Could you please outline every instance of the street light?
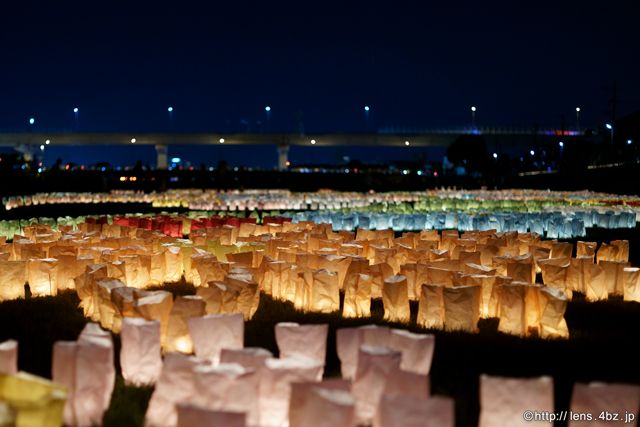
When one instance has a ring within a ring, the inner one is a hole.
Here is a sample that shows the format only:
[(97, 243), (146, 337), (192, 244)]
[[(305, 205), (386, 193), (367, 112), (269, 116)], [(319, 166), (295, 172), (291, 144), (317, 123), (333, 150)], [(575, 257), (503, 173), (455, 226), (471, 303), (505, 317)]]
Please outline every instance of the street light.
[(226, 141), (225, 140), (224, 138), (220, 138), (219, 141), (220, 144), (222, 144)]
[(311, 145), (315, 145), (316, 143), (316, 141), (317, 140), (313, 139), (310, 141)]
[(133, 144), (137, 143), (136, 142), (136, 138), (131, 138), (130, 142)]
[(614, 136), (614, 130), (612, 124), (608, 123), (606, 123), (605, 126), (609, 131), (610, 129), (610, 140), (611, 144), (613, 144)]
[(408, 141), (406, 141), (404, 142), (405, 146), (410, 146), (410, 142)]
[(370, 107), (367, 105), (364, 106), (365, 122), (365, 130), (368, 131), (369, 129), (369, 117)]
[(564, 142), (560, 141), (559, 143), (559, 147), (562, 149), (564, 146)]
[(533, 156), (535, 155), (535, 151), (534, 150), (530, 150), (530, 155)]
[(580, 113), (581, 109), (580, 107), (576, 107), (575, 109), (576, 113), (576, 128), (577, 132), (580, 132), (580, 120), (579, 122), (580, 117)]
[(472, 129), (475, 129), (475, 116), (477, 109), (475, 106), (471, 106), (472, 124)]
[(271, 107), (270, 106), (267, 106), (266, 105), (265, 110), (267, 113), (271, 111)]
[(371, 111), (370, 110), (370, 107), (367, 105), (364, 106), (364, 111), (367, 112)]
[(498, 154), (494, 152), (493, 154), (493, 158), (496, 159), (498, 158)]
[(627, 140), (627, 145), (630, 145), (634, 142), (630, 139)]
[(46, 145), (49, 145), (50, 144), (50, 140), (48, 138), (45, 142)]
[(28, 121), (30, 125), (34, 125), (35, 121), (35, 118), (31, 117)]

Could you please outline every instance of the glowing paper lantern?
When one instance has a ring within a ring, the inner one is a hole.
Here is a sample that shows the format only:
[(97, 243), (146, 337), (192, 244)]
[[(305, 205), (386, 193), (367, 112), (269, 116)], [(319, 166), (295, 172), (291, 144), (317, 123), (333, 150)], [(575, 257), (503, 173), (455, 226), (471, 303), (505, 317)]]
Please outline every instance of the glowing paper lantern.
[(94, 298), (94, 305), (98, 310), (100, 326), (108, 330), (113, 330), (118, 333), (121, 322), (121, 320), (116, 321), (118, 327), (114, 328), (114, 323), (115, 317), (119, 315), (112, 301), (111, 294), (114, 289), (120, 288), (126, 286), (120, 280), (114, 279), (101, 279), (96, 281), (96, 284)]
[(426, 284), (421, 286), (421, 293), (417, 318), (417, 323), (418, 325), (428, 329), (432, 328), (437, 329), (441, 329), (444, 327), (445, 315), (445, 311), (443, 291), (444, 287), (436, 285), (430, 285)]
[(372, 277), (370, 275), (358, 273), (347, 276), (344, 287), (343, 317), (370, 317)]
[(629, 263), (625, 262), (611, 261), (606, 261), (602, 260), (598, 265), (602, 268), (604, 276), (604, 280), (607, 285), (609, 295), (623, 295), (624, 291), (624, 268), (629, 267)]
[(257, 347), (244, 347), (246, 348), (234, 349), (222, 348), (220, 355), (220, 363), (224, 363), (226, 364), (233, 363), (238, 364), (246, 368), (250, 368), (259, 371), (263, 368), (268, 359), (273, 358), (273, 354), (269, 351), (265, 349)]
[(25, 292), (24, 286), (27, 281), (27, 261), (8, 261), (0, 260), (0, 301), (20, 298), (24, 298)]
[(441, 427), (454, 427), (455, 423), (454, 406), (453, 399), (440, 397), (416, 397), (400, 395), (384, 395), (381, 400), (379, 407), (373, 422), (373, 427), (419, 426), (430, 425)]
[(257, 283), (247, 283), (243, 285), (239, 285), (230, 283), (213, 282), (207, 287), (199, 287), (195, 293), (206, 302), (206, 310), (207, 314), (221, 314), (242, 313), (246, 319), (251, 318), (257, 309), (259, 302), (259, 292)]
[(430, 391), (429, 376), (427, 375), (406, 371), (402, 369), (399, 369), (389, 374), (386, 381), (383, 395), (396, 395), (409, 396), (423, 398), (430, 395)]
[(164, 291), (155, 291), (151, 292), (147, 291), (135, 301), (134, 306), (136, 313), (148, 320), (156, 320), (160, 322), (161, 334), (161, 341), (163, 345), (166, 340), (170, 314), (173, 306), (173, 296), (170, 292)]
[(18, 342), (14, 340), (8, 340), (0, 343), (0, 374), (12, 375), (17, 373)]
[(401, 361), (401, 353), (386, 347), (363, 345), (359, 347), (357, 367), (354, 381), (352, 391), (356, 399), (356, 410), (358, 422), (363, 423), (370, 423), (377, 411), (380, 400), (384, 392), (385, 385), (388, 377), (399, 368)]
[(549, 287), (536, 288), (538, 295), (538, 305), (540, 312), (539, 318), (540, 326), (540, 336), (543, 338), (569, 338), (569, 333), (566, 321), (564, 317), (568, 301), (568, 299), (564, 293), (556, 289)]
[(96, 323), (88, 323), (82, 331), (77, 342), (58, 342), (54, 344), (52, 371), (53, 381), (66, 386), (70, 392), (64, 412), (65, 424), (86, 427), (101, 423), (103, 415), (109, 405), (112, 392), (115, 385), (115, 370), (113, 362), (113, 344), (110, 332), (103, 331)]
[(435, 339), (434, 335), (428, 334), (418, 334), (400, 329), (391, 329), (389, 338), (389, 347), (401, 352), (402, 357), (400, 367), (403, 370), (419, 374), (428, 375), (430, 371), (435, 345)]
[(547, 286), (555, 288), (564, 292), (571, 298), (573, 291), (567, 288), (567, 276), (569, 267), (571, 263), (570, 259), (561, 258), (559, 259), (550, 259), (542, 261), (540, 264), (542, 275), (543, 283)]
[(624, 268), (623, 272), (624, 280), (624, 301), (633, 301), (640, 302), (640, 268), (634, 267), (630, 267), (628, 268)]
[(587, 300), (592, 301), (604, 300), (608, 299), (608, 292), (609, 284), (607, 283), (604, 269), (598, 264), (590, 264), (590, 273), (588, 276), (588, 280), (585, 280), (585, 288)]
[[(624, 418), (625, 414), (631, 414), (636, 415), (640, 406), (640, 387), (636, 385), (620, 384), (592, 383), (588, 384), (576, 383), (573, 389), (573, 393), (571, 401), (571, 411), (575, 414), (593, 414), (592, 420), (569, 419), (568, 427), (606, 427), (612, 425), (636, 425), (636, 422), (629, 422)], [(617, 422), (600, 418), (600, 416), (604, 411), (613, 414), (619, 414), (619, 418)]]
[(115, 381), (114, 352), (112, 338), (110, 333), (102, 330), (97, 324), (88, 323), (82, 331), (77, 342), (75, 382), (74, 387), (74, 409), (78, 426), (89, 426), (101, 423), (103, 415), (109, 405)]
[(280, 427), (286, 423), (288, 415), (291, 390), (291, 382), (318, 381), (322, 374), (323, 364), (304, 358), (297, 357), (282, 359), (270, 359), (266, 361), (260, 382), (259, 401), (260, 427)]
[[(309, 415), (306, 406), (308, 400), (315, 397), (310, 397), (314, 390), (319, 389), (334, 391), (350, 392), (351, 388), (351, 382), (343, 379), (332, 378), (317, 382), (313, 381), (309, 382), (297, 382), (291, 383), (291, 395), (289, 407), (289, 427), (299, 427), (306, 424)], [(316, 421), (324, 417), (315, 415)]]
[(255, 370), (245, 368), (236, 364), (222, 364), (217, 366), (202, 365), (194, 368), (195, 382), (195, 403), (204, 408), (211, 410), (215, 410), (246, 413), (247, 422), (251, 425), (255, 425), (259, 422), (258, 415), (258, 404), (259, 376)]
[(590, 242), (578, 241), (576, 249), (576, 257), (590, 257), (594, 259), (596, 252), (597, 246), (597, 242)]
[(275, 336), (280, 355), (280, 358), (305, 357), (324, 366), (326, 355), (326, 349), (328, 330), (328, 324), (314, 324), (300, 325), (296, 323), (286, 322), (282, 322), (275, 325)]
[[(352, 395), (348, 391), (338, 390), (332, 390), (324, 388), (313, 388), (307, 398), (299, 418), (296, 422), (295, 426), (300, 427), (351, 427), (355, 426), (355, 401)], [(294, 423), (289, 426), (294, 427)]]
[(30, 259), (27, 264), (28, 277), (29, 287), (33, 296), (53, 296), (57, 295), (57, 259), (45, 258), (43, 259)]
[(445, 310), (445, 320), (444, 325), (446, 331), (456, 331), (477, 332), (477, 325), (479, 318), (480, 302), (482, 291), (481, 286), (457, 286), (443, 289), (443, 298)]
[(205, 303), (202, 298), (195, 296), (177, 296), (174, 302), (169, 317), (166, 340), (164, 345), (165, 351), (170, 352), (177, 351), (188, 354), (193, 351), (193, 343), (190, 336), (187, 322), (190, 318), (204, 316), (205, 312)]
[(324, 269), (321, 269), (313, 272), (313, 284), (311, 288), (311, 294), (307, 310), (324, 313), (331, 313), (340, 309), (340, 304), (338, 274)]
[(63, 387), (46, 379), (22, 372), (12, 375), (0, 374), (0, 398), (3, 422), (16, 427), (57, 427), (63, 425), (63, 412), (67, 395)]
[(64, 425), (76, 425), (76, 417), (74, 408), (72, 403), (74, 398), (76, 369), (75, 364), (77, 348), (76, 342), (70, 341), (58, 341), (53, 344), (52, 363), (52, 381), (65, 387), (67, 391), (67, 401), (64, 406), (63, 415)]
[(199, 359), (209, 361), (215, 365), (219, 363), (222, 349), (242, 349), (244, 341), (244, 320), (242, 314), (238, 314), (213, 315), (209, 315), (201, 317), (193, 317), (188, 320), (188, 325), (189, 333), (193, 342), (195, 354)]
[(382, 292), (382, 296), (384, 308), (384, 319), (388, 321), (397, 322), (408, 322), (410, 319), (410, 311), (408, 295), (407, 282), (406, 277), (401, 275), (396, 275), (387, 278), (384, 280)]
[(193, 401), (196, 397), (194, 368), (200, 363), (196, 358), (178, 353), (169, 353), (165, 355), (164, 362), (161, 373), (149, 403), (145, 418), (146, 425), (157, 427), (173, 427), (177, 425), (177, 418), (176, 403)]
[(140, 318), (124, 318), (122, 324), (120, 336), (121, 336), (120, 364), (123, 377), (126, 383), (139, 386), (155, 384), (160, 374), (162, 368), (160, 322), (156, 321), (150, 321)]
[(177, 405), (177, 427), (197, 427), (208, 426), (215, 427), (219, 426), (224, 427), (246, 427), (246, 416), (244, 413), (224, 411), (209, 410), (193, 405), (181, 403)]
[(542, 377), (530, 379), (492, 377), (483, 374), (480, 380), (480, 416), (479, 427), (528, 426), (552, 426), (552, 421), (525, 420), (522, 415), (527, 411), (552, 413), (554, 409), (553, 386), (553, 380), (549, 377)]
[(498, 286), (497, 290), (500, 319), (498, 327), (498, 331), (505, 333), (522, 336), (529, 334), (530, 328), (538, 330), (539, 326), (539, 316), (537, 287), (522, 283), (516, 283)]

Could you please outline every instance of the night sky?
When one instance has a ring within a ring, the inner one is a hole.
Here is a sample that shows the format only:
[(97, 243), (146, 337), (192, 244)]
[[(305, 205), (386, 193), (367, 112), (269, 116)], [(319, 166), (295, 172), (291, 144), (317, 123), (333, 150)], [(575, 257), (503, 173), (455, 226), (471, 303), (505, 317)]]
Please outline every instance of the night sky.
[[(470, 105), (478, 106), (478, 126), (560, 126), (563, 114), (568, 127), (575, 124), (575, 106), (581, 106), (581, 125), (595, 127), (609, 119), (613, 81), (617, 81), (619, 95), (618, 116), (640, 109), (639, 1), (604, 2), (436, 2), (319, 2), (243, 1), (221, 2), (17, 1), (3, 3), (0, 18), (0, 130), (28, 130), (28, 117), (36, 117), (35, 130), (69, 130), (75, 127), (73, 107), (79, 107), (79, 130), (92, 131), (189, 131), (237, 132), (242, 131), (299, 131), (301, 122), (306, 132), (371, 131), (386, 127), (435, 128), (470, 126)], [(166, 109), (170, 105), (175, 108), (171, 124)], [(268, 104), (272, 109), (268, 122), (264, 108)], [(371, 106), (368, 120), (362, 107)]]

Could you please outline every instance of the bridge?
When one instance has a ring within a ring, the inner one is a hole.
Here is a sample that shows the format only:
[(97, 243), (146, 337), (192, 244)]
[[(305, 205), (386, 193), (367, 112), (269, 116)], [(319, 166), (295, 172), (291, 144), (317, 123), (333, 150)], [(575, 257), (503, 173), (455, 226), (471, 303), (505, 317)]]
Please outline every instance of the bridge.
[(221, 144), (234, 145), (272, 145), (277, 147), (279, 169), (286, 169), (289, 147), (293, 145), (300, 146), (355, 146), (446, 147), (462, 135), (482, 135), (490, 148), (527, 144), (574, 138), (581, 135), (577, 132), (569, 130), (546, 129), (498, 128), (458, 128), (460, 129), (406, 130), (381, 130), (376, 133), (311, 133), (302, 135), (289, 133), (189, 133), (91, 132), (26, 132), (0, 133), (0, 146), (11, 146), (28, 157), (34, 155), (40, 146), (45, 144), (66, 145), (117, 145), (134, 144), (155, 146), (157, 157), (157, 169), (166, 169), (168, 165), (168, 145), (189, 145), (216, 146)]

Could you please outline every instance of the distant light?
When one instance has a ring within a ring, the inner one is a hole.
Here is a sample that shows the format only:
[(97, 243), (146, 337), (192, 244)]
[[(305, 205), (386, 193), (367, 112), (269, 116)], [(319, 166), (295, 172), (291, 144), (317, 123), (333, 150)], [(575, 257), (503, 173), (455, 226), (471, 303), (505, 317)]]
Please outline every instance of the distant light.
[(345, 168), (344, 171), (344, 173), (349, 173), (349, 169), (347, 168)]
[(531, 156), (535, 155), (535, 151), (534, 150), (530, 150), (530, 155), (533, 155)]
[(628, 139), (627, 142), (628, 145), (631, 145), (633, 141), (630, 139)]
[(406, 170), (406, 169), (402, 171), (403, 175), (407, 175), (409, 174), (409, 170)]
[(266, 112), (270, 112), (271, 111), (271, 107), (270, 106), (266, 106), (265, 109)]
[(422, 170), (418, 170), (417, 173), (418, 176), (422, 176), (423, 173)]
[(314, 139), (313, 139), (309, 142), (313, 145), (317, 144), (316, 143), (316, 140)]
[(133, 138), (129, 141), (133, 144), (136, 143), (136, 138)]
[(175, 157), (171, 159), (171, 162), (174, 163), (179, 163), (181, 162), (181, 158), (177, 157)]
[(42, 168), (38, 168), (37, 170), (39, 174), (40, 173), (42, 172)]
[(50, 144), (50, 140), (48, 138), (45, 142), (46, 145), (49, 145)]
[(101, 167), (101, 171), (103, 172), (106, 171), (106, 167), (102, 166), (104, 167)]
[(169, 113), (173, 112), (173, 107), (171, 106), (170, 105), (167, 109), (167, 110)]
[(286, 162), (286, 166), (289, 167), (291, 164), (291, 162), (287, 160)]
[(564, 146), (564, 144), (561, 140), (559, 143), (560, 148), (563, 148)]
[(438, 176), (438, 172), (436, 171), (434, 171), (433, 174), (434, 177), (437, 177)]
[(472, 112), (476, 112), (477, 108), (474, 106), (472, 106), (471, 109)]
[(224, 138), (220, 138), (219, 141), (220, 144), (222, 144), (226, 141), (225, 140)]
[(576, 109), (576, 112), (580, 112), (581, 110), (581, 108), (580, 107), (576, 107), (575, 111)]
[(29, 124), (33, 125), (35, 123), (35, 119), (33, 118), (29, 118)]
[(410, 142), (408, 141), (406, 141), (404, 142), (405, 146), (410, 146)]
[(608, 130), (612, 130), (612, 125), (608, 123), (606, 123), (605, 126)]
[(367, 105), (365, 105), (364, 108), (365, 112), (369, 112), (370, 111), (370, 107)]
[(44, 151), (45, 147), (45, 145), (40, 145), (40, 150), (43, 151)]
[(498, 158), (498, 154), (494, 152), (493, 154), (493, 158), (496, 159)]
[(74, 110), (73, 111), (74, 113), (78, 113), (79, 111), (80, 110), (76, 107), (72, 109)]

